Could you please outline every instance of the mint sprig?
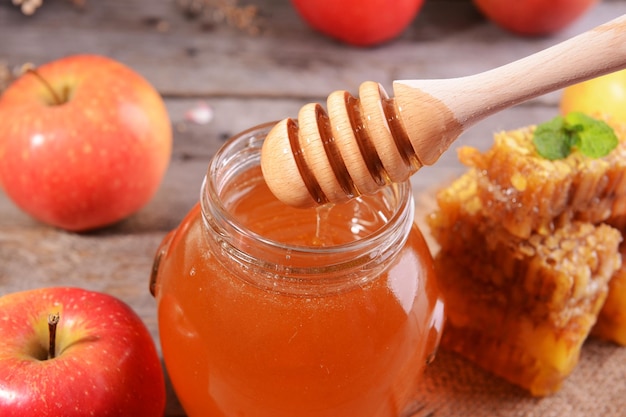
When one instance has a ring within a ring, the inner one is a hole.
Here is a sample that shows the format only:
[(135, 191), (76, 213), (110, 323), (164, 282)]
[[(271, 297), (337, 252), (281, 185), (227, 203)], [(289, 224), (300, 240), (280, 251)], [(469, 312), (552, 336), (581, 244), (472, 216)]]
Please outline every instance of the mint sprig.
[(599, 120), (580, 112), (573, 112), (563, 116), (558, 116), (537, 126), (534, 133), (533, 142), (538, 153), (543, 157), (550, 160), (564, 159), (574, 151), (580, 151), (583, 155), (593, 158), (598, 158), (608, 155), (618, 144), (618, 139), (613, 129), (606, 122)]

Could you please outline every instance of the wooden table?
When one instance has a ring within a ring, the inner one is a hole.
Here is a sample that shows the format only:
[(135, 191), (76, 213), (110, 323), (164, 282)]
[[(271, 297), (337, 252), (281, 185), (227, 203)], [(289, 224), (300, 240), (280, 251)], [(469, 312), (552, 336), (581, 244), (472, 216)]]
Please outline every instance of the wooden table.
[[(8, 1), (0, 2), (0, 61), (12, 67), (31, 62), (38, 65), (71, 53), (99, 53), (127, 63), (153, 83), (165, 98), (175, 131), (173, 156), (165, 180), (153, 201), (137, 214), (112, 227), (88, 234), (72, 234), (44, 226), (21, 213), (0, 190), (0, 294), (42, 286), (73, 285), (110, 293), (129, 303), (141, 316), (158, 343), (155, 304), (147, 289), (154, 252), (166, 232), (173, 229), (197, 200), (201, 181), (211, 156), (230, 135), (263, 122), (297, 115), (297, 110), (308, 101), (323, 101), (332, 90), (345, 89), (354, 93), (361, 82), (368, 80), (380, 81), (390, 92), (393, 79), (454, 77), (479, 72), (528, 55), (625, 13), (626, 0), (606, 0), (566, 30), (552, 37), (528, 39), (512, 36), (485, 21), (468, 0), (428, 0), (412, 26), (397, 40), (376, 48), (355, 48), (339, 44), (311, 31), (297, 16), (287, 0), (257, 0), (261, 31), (257, 36), (225, 24), (208, 24), (186, 17), (175, 0), (150, 1), (144, 0), (89, 0), (81, 11), (68, 2), (47, 0), (33, 16), (24, 16)], [(443, 351), (427, 373), (427, 381), (414, 410), (414, 416), (454, 416), (459, 408), (476, 411), (471, 415), (480, 415), (486, 401), (492, 404), (491, 416), (554, 415), (618, 415), (626, 406), (626, 392), (616, 391), (615, 384), (602, 379), (603, 370), (619, 368), (626, 379), (626, 353), (611, 345), (594, 342), (585, 347), (582, 362), (592, 361), (594, 369), (574, 372), (561, 393), (541, 401), (532, 398)], [(468, 143), (485, 149), (491, 142), (493, 132), (543, 121), (556, 115), (559, 93), (553, 93), (503, 112), (479, 124), (462, 136), (435, 166), (419, 171), (412, 180), (419, 199), (464, 169), (456, 160), (455, 147)], [(214, 109), (214, 118), (208, 125), (191, 122), (184, 115), (202, 101)], [(461, 369), (451, 389), (440, 389), (438, 371), (449, 375), (451, 367)], [(594, 393), (602, 403), (589, 408), (575, 400), (581, 391)], [(170, 387), (166, 416), (184, 415)]]

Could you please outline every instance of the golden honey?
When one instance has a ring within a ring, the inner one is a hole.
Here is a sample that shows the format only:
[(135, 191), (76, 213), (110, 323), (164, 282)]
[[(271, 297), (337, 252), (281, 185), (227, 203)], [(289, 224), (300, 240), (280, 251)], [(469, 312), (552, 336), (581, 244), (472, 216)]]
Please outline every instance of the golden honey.
[(234, 136), (213, 158), (204, 183), (200, 203), (192, 209), (178, 227), (165, 238), (158, 252), (151, 284), (158, 304), (159, 330), (165, 363), (176, 392), (188, 416), (217, 417), (341, 417), (399, 417), (415, 393), (424, 367), (435, 353), (443, 323), (443, 305), (437, 288), (431, 255), (413, 219), (413, 204), (409, 182), (384, 188), (375, 195), (320, 209), (297, 209), (284, 205), (273, 196), (264, 181), (259, 167), (260, 149), (271, 123)]

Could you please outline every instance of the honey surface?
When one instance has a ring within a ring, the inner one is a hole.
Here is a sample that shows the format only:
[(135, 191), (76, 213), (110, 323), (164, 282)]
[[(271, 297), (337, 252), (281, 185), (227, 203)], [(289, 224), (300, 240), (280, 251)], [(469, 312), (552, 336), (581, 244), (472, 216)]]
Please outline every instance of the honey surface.
[[(421, 235), (414, 227), (406, 243), (386, 270), (371, 279), (337, 291), (320, 294), (296, 295), (260, 287), (251, 280), (235, 275), (231, 264), (220, 262), (214, 253), (207, 252), (199, 211), (197, 207), (185, 219), (171, 242), (170, 250), (161, 263), (159, 319), (163, 351), (171, 378), (181, 402), (190, 416), (219, 417), (245, 416), (250, 417), (398, 417), (415, 389), (421, 372), (438, 339), (443, 312), (436, 290), (431, 260)], [(334, 207), (320, 219), (329, 224), (317, 224), (318, 212), (293, 209), (278, 203), (261, 182), (243, 178), (237, 186), (238, 197), (225, 203), (239, 221), (258, 233), (276, 240), (303, 245), (330, 245), (348, 242), (371, 233), (385, 222), (383, 206), (355, 204)]]

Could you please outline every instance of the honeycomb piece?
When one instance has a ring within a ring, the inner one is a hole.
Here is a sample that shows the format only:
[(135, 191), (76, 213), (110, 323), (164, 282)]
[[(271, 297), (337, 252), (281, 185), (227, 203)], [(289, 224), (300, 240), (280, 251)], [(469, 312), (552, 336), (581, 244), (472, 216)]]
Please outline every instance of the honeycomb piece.
[(534, 395), (541, 396), (556, 392), (578, 362), (581, 346), (588, 335), (607, 296), (609, 280), (621, 262), (616, 253), (621, 236), (618, 231), (606, 225), (594, 226), (588, 223), (571, 223), (548, 237), (532, 236), (529, 240), (503, 245), (494, 250), (479, 248), (481, 241), (467, 242), (467, 251), (463, 257), (443, 251), (436, 256), (435, 264), (448, 310), (447, 321), (441, 346), (457, 352), (484, 368), (528, 390)]
[(561, 160), (550, 161), (537, 154), (532, 141), (534, 126), (496, 134), (493, 146), (484, 153), (470, 147), (459, 148), (459, 159), (466, 165), (476, 170), (477, 195), (481, 200), (486, 215), (494, 222), (501, 223), (508, 232), (522, 238), (527, 238), (535, 231), (546, 233), (555, 228), (555, 223), (561, 223), (574, 219), (597, 223), (614, 216), (626, 215), (626, 125), (611, 123), (619, 140), (618, 147), (605, 157), (593, 159), (576, 152)]
[(616, 343), (626, 347), (626, 245), (622, 244), (620, 248), (620, 252), (622, 260), (622, 265), (614, 274), (609, 284), (609, 293), (604, 305), (600, 311), (596, 325), (593, 328), (591, 334), (596, 337)]
[(619, 231), (607, 225), (578, 221), (553, 222), (550, 232), (533, 232), (526, 239), (510, 233), (504, 225), (488, 216), (483, 199), (478, 196), (478, 170), (471, 169), (437, 195), (438, 209), (427, 218), (433, 236), (442, 247), (434, 260), (439, 280), (448, 307), (447, 320), (441, 347), (458, 352), (485, 369), (526, 389), (535, 396), (543, 396), (557, 391), (578, 362), (581, 346), (594, 325), (607, 296), (610, 279), (621, 264), (618, 247), (622, 237)]

